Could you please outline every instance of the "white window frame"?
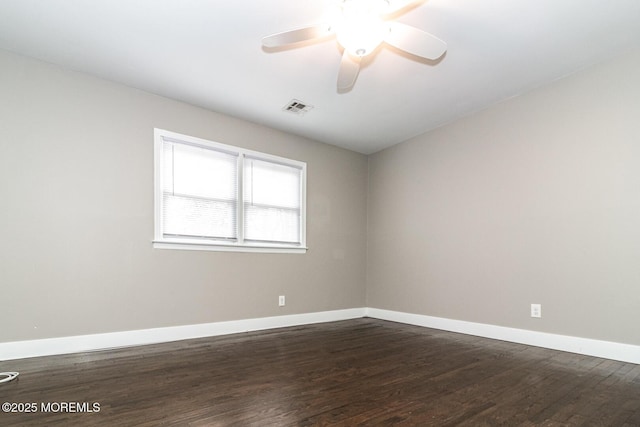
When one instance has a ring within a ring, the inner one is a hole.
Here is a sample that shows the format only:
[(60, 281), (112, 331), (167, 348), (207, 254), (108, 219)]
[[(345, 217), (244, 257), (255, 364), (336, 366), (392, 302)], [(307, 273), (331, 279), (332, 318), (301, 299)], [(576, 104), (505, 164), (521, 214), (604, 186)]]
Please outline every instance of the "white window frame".
[[(161, 129), (154, 128), (154, 217), (155, 225), (153, 247), (160, 249), (200, 250), (211, 251), (258, 252), (277, 253), (306, 253), (306, 163), (299, 161), (250, 150), (177, 133)], [(162, 224), (163, 176), (162, 172), (163, 162), (163, 144), (164, 140), (181, 142), (225, 152), (237, 154), (237, 193), (238, 199), (236, 215), (237, 241), (233, 242), (227, 241), (164, 237)], [(297, 168), (301, 170), (300, 199), (301, 203), (300, 222), (300, 244), (256, 242), (245, 242), (244, 237), (243, 176), (245, 156), (257, 159)]]

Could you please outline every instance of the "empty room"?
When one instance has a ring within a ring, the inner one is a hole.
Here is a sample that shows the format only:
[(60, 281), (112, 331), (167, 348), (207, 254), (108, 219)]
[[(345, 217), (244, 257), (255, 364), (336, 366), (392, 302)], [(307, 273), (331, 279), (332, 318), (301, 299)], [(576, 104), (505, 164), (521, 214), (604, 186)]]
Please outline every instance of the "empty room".
[(640, 3), (636, 0), (485, 0), (234, 0), (0, 0), (0, 355), (0, 425), (5, 426), (581, 426), (640, 426)]

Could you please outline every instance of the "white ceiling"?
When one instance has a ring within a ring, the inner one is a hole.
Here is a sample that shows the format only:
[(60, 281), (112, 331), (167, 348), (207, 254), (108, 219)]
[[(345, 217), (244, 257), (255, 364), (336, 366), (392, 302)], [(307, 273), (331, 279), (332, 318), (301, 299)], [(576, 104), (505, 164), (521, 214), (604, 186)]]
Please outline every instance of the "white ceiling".
[[(297, 48), (266, 52), (259, 43), (263, 36), (320, 22), (324, 11), (324, 0), (0, 0), (0, 48), (8, 50), (261, 124), (367, 154), (395, 144), (507, 98), (512, 97), (640, 45), (640, 0), (427, 0), (399, 16), (397, 20), (432, 33), (448, 43), (448, 52), (439, 63), (427, 63), (384, 47), (366, 60), (354, 88), (348, 93), (337, 93), (336, 78), (341, 52), (334, 38)], [(303, 117), (283, 112), (282, 107), (294, 98), (315, 106)]]

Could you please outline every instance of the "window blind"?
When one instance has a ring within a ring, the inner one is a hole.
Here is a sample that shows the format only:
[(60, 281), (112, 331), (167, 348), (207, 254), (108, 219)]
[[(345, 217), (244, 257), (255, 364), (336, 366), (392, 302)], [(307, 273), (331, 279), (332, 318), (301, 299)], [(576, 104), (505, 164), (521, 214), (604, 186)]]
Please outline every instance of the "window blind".
[(248, 252), (306, 253), (306, 163), (299, 161), (175, 133), (160, 129), (154, 129), (155, 209), (154, 247), (164, 249), (209, 250)]
[(243, 190), (244, 222), (244, 238), (249, 241), (272, 242), (282, 242), (300, 244), (301, 240), (301, 188), (302, 170), (296, 167), (267, 161), (250, 157), (246, 157), (244, 161)]
[(164, 140), (163, 144), (162, 211), (162, 231), (164, 236), (232, 240), (237, 240), (236, 214), (237, 204), (237, 155), (176, 141)]

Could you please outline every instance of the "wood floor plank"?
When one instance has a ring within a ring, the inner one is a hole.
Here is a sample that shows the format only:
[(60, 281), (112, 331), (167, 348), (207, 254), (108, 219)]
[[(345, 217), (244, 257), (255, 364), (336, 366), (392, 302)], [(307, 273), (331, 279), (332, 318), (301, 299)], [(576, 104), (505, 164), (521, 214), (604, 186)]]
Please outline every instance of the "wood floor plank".
[[(39, 409), (36, 413), (0, 412), (1, 426), (103, 426), (126, 425), (149, 426), (370, 426), (387, 425), (410, 426), (503, 426), (640, 425), (640, 365), (625, 363), (366, 318), (361, 319), (89, 353), (0, 362), (0, 371), (20, 370), (19, 380), (0, 385), (0, 402), (37, 403)], [(100, 412), (87, 413), (41, 410), (42, 405), (63, 402), (98, 403)]]

